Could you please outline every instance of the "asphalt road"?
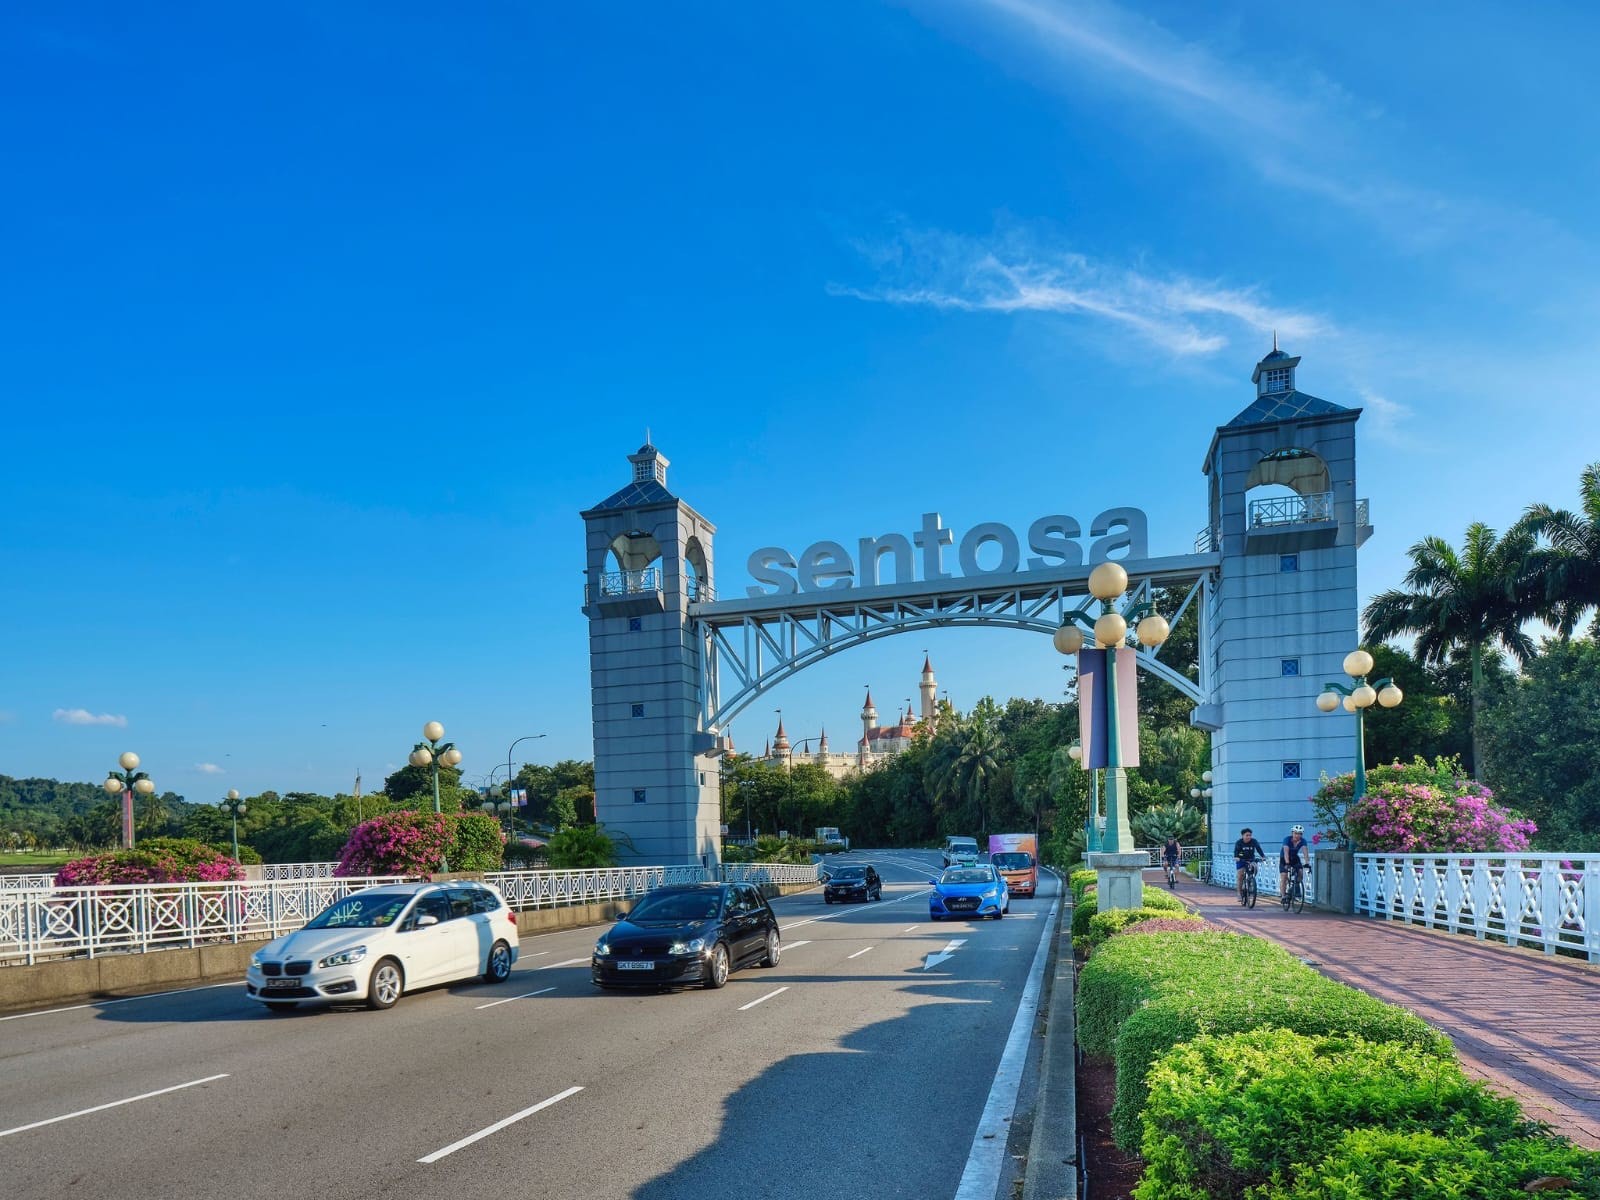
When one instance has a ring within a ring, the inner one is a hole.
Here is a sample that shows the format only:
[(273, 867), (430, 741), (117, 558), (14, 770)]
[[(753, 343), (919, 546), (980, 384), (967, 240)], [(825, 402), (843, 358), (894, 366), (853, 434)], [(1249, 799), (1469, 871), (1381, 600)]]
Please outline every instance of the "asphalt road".
[(408, 995), (389, 1013), (350, 1008), (272, 1015), (244, 997), (242, 983), (0, 1019), (0, 1187), (14, 1197), (417, 1197), (749, 1198), (833, 1195), (926, 1198), (1006, 1195), (1015, 1169), (1000, 1120), (1020, 1079), (1026, 1111), (1030, 1021), (1014, 1022), (1047, 933), (1058, 882), (1041, 872), (1039, 899), (1015, 901), (1006, 920), (929, 923), (925, 897), (937, 854), (898, 851), (851, 855), (877, 864), (888, 885), (879, 903), (825, 906), (819, 890), (775, 900), (786, 949), (778, 968), (740, 970), (726, 988), (637, 995), (596, 992), (587, 971), (596, 928), (526, 937), (515, 972), (503, 985), (465, 984)]

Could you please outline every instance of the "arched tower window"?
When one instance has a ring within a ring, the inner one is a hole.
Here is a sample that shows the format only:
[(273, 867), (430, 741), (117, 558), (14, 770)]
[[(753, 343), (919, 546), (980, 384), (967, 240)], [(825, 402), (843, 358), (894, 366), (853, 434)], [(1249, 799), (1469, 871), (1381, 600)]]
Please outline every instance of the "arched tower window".
[(1254, 466), (1246, 482), (1248, 525), (1253, 528), (1282, 524), (1334, 520), (1329, 469), (1325, 461), (1312, 451), (1296, 448), (1282, 448), (1269, 453)]

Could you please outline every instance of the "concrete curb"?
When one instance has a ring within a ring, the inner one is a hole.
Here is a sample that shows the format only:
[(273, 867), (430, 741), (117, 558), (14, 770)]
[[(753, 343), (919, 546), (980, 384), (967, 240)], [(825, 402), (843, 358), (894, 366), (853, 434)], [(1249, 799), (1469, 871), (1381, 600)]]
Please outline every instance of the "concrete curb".
[(1070, 898), (1064, 875), (1056, 874), (1063, 892), (1052, 937), (1051, 961), (1046, 972), (1050, 987), (1040, 1071), (1039, 1099), (1034, 1117), (1023, 1182), (1022, 1200), (1075, 1200), (1077, 1195), (1078, 1165), (1075, 1080), (1076, 1056), (1074, 1000), (1074, 962), (1070, 940)]

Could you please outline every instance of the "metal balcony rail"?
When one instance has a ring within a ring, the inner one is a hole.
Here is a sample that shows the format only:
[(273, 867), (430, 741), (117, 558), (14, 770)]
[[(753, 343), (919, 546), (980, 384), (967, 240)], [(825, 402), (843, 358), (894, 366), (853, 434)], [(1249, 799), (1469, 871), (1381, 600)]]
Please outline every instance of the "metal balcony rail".
[(1222, 541), (1220, 531), (1208, 526), (1197, 534), (1194, 543), (1194, 550), (1198, 553), (1210, 553), (1220, 550)]
[(1355, 522), (1358, 527), (1370, 527), (1370, 501), (1366, 499), (1358, 499), (1356, 503)]
[(1248, 525), (1254, 529), (1290, 524), (1330, 521), (1334, 520), (1333, 493), (1327, 492), (1301, 496), (1275, 497), (1250, 501), (1248, 507)]
[(1522, 854), (1406, 855), (1357, 852), (1355, 856), (1355, 907), (1357, 912), (1472, 936), (1481, 941), (1502, 940), (1508, 945), (1538, 947), (1548, 954), (1565, 953), (1600, 963), (1600, 854)]
[[(29, 965), (48, 959), (194, 947), (209, 943), (268, 939), (295, 930), (338, 899), (361, 888), (405, 881), (401, 876), (383, 876), (125, 885), (0, 891), (0, 965)], [(541, 870), (486, 873), (485, 879), (500, 889), (512, 909), (532, 909), (629, 898), (667, 884), (723, 881), (783, 884), (818, 882), (816, 864), (752, 864), (634, 867), (559, 871)]]
[(603, 573), (600, 578), (600, 595), (605, 596), (620, 596), (652, 591), (661, 591), (663, 584), (663, 577), (660, 568), (650, 567), (640, 570)]
[(692, 602), (710, 602), (715, 600), (715, 590), (709, 583), (690, 576), (686, 583), (687, 598)]

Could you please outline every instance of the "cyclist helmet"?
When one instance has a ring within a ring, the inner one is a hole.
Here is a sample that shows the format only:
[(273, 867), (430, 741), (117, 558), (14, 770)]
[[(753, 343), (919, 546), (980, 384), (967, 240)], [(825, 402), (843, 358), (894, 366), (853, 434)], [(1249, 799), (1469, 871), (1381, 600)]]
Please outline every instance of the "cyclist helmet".
[(1303, 825), (1299, 824), (1292, 825), (1291, 833), (1303, 833), (1304, 829)]

